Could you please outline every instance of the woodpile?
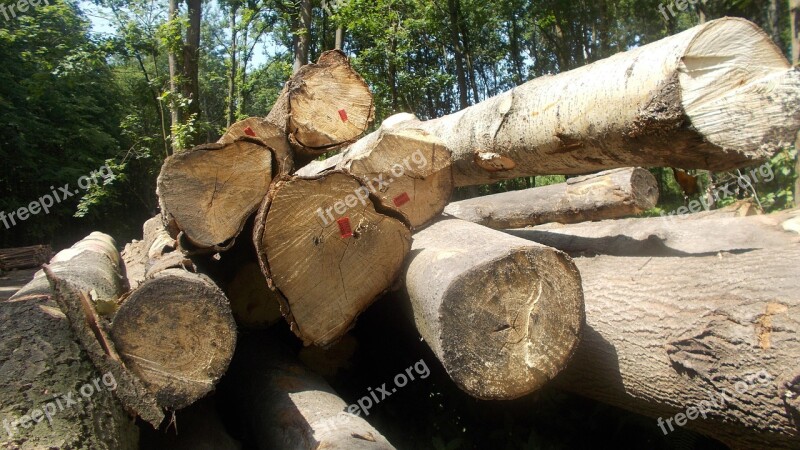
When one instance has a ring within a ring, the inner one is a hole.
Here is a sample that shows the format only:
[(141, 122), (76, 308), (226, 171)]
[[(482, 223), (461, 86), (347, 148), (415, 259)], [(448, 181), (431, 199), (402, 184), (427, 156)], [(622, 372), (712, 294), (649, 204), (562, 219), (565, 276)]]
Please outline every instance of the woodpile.
[[(800, 126), (800, 76), (755, 25), (739, 19), (721, 19), (565, 74), (538, 79), (450, 116), (421, 122), (407, 113), (391, 117), (366, 136), (375, 114), (369, 87), (339, 51), (327, 52), (293, 76), (266, 118), (250, 118), (233, 125), (219, 142), (176, 153), (164, 163), (157, 185), (162, 212), (143, 226), (143, 240), (128, 243), (120, 256), (111, 237), (95, 233), (54, 258), (12, 301), (0, 305), (4, 323), (0, 360), (13, 362), (14, 382), (4, 381), (3, 411), (25, 410), (29, 391), (44, 399), (45, 386), (77, 383), (95, 374), (112, 373), (119, 384), (115, 396), (103, 395), (90, 414), (61, 414), (59, 438), (45, 439), (39, 426), (20, 430), (20, 440), (43, 446), (65, 445), (82, 436), (102, 448), (124, 448), (136, 439), (135, 417), (162, 428), (214, 392), (250, 411), (241, 426), (258, 448), (395, 448), (363, 418), (350, 414), (344, 400), (296, 358), (298, 344), (328, 348), (339, 342), (367, 308), (388, 290), (399, 290), (405, 298), (410, 321), (457, 387), (480, 400), (509, 400), (532, 393), (549, 383), (649, 416), (670, 417), (705, 401), (705, 391), (727, 392), (768, 373), (768, 387), (748, 391), (685, 425), (739, 448), (797, 448), (800, 386), (796, 283), (800, 258), (799, 218), (788, 214), (747, 217), (713, 213), (671, 218), (622, 219), (654, 207), (659, 193), (648, 167), (730, 169), (759, 163), (795, 135)], [(587, 174), (561, 184), (449, 203), (453, 188), (539, 174)], [(195, 421), (225, 447), (235, 447), (216, 415)], [(267, 328), (284, 319), (294, 336), (250, 331)], [(37, 353), (37, 370), (27, 372), (23, 355)], [(341, 150), (331, 158), (310, 161), (332, 150)]]
[(47, 262), (53, 254), (52, 248), (48, 245), (37, 245), (25, 247), (0, 249), (0, 270), (4, 271), (8, 271), (12, 270), (38, 267)]

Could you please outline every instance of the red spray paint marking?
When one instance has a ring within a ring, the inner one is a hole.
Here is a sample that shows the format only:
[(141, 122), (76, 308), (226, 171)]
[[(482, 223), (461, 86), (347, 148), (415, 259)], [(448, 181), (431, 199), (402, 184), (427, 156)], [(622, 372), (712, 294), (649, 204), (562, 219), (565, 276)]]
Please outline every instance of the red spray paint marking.
[(245, 134), (249, 136), (256, 137), (256, 133), (249, 127), (248, 127), (244, 129)]
[(341, 238), (348, 238), (353, 236), (353, 234), (349, 218), (345, 217), (337, 220), (337, 222), (340, 232)]
[(400, 207), (405, 204), (409, 202), (410, 202), (410, 198), (408, 194), (404, 192), (393, 199), (393, 203), (394, 203), (396, 207)]
[(342, 121), (345, 122), (348, 120), (348, 116), (347, 113), (345, 109), (341, 109), (339, 110), (338, 111), (339, 115)]

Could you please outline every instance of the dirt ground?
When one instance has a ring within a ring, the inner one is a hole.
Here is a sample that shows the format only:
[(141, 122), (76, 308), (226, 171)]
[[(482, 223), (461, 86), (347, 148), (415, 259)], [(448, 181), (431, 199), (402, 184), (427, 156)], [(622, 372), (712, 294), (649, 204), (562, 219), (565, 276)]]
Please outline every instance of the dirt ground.
[(8, 272), (3, 272), (0, 276), (0, 301), (5, 301), (13, 295), (33, 278), (33, 276), (38, 269), (36, 267), (31, 269), (16, 270)]

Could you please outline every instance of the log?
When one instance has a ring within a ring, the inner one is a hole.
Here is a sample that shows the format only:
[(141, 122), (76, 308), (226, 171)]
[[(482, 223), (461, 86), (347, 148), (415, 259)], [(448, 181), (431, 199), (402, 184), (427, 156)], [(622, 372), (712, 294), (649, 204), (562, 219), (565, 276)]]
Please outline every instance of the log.
[[(138, 449), (138, 429), (112, 391), (111, 377), (98, 370), (76, 339), (76, 335), (66, 317), (56, 304), (44, 273), (39, 271), (34, 278), (9, 300), (0, 303), (0, 365), (4, 374), (0, 379), (0, 414), (3, 420), (0, 442), (6, 448)], [(121, 294), (124, 284), (119, 272), (118, 255), (113, 245), (92, 244), (81, 251), (64, 253), (50, 265), (52, 271), (80, 286), (94, 290), (97, 295), (113, 302)], [(88, 384), (94, 391), (89, 398), (83, 398), (79, 389)], [(93, 233), (89, 240), (113, 242), (108, 236)], [(74, 402), (79, 396), (83, 401), (67, 406), (66, 395)], [(100, 389), (94, 390), (93, 380), (99, 380)], [(63, 407), (58, 407), (57, 398)]]
[(800, 71), (793, 68), (766, 34), (755, 25), (742, 19), (723, 18), (575, 70), (533, 80), (505, 93), (448, 116), (420, 123), (407, 115), (406, 126), (421, 128), (442, 139), (453, 154), (455, 186), (463, 186), (492, 183), (498, 180), (549, 174), (582, 174), (620, 167), (675, 167), (722, 171), (749, 165), (765, 159), (786, 144), (794, 142), (800, 123)]
[(294, 156), (286, 134), (283, 128), (263, 118), (251, 117), (235, 123), (231, 125), (224, 135), (217, 142), (226, 145), (234, 142), (238, 139), (248, 136), (260, 140), (265, 145), (271, 149), (274, 157), (272, 166), (277, 168), (277, 174), (288, 175), (292, 173), (294, 169)]
[(637, 214), (654, 207), (658, 199), (658, 186), (655, 178), (648, 170), (639, 168), (624, 168), (606, 171), (591, 175), (572, 178), (563, 183), (529, 189), (501, 193), (450, 203), (445, 209), (445, 213), (451, 216), (496, 229), (520, 228), (552, 222), (565, 223), (573, 223), (617, 218)]
[(404, 279), (417, 329), (457, 385), (472, 396), (482, 399), (504, 400), (517, 398), (539, 389), (565, 367), (579, 342), (584, 315), (580, 275), (569, 257), (562, 252), (458, 219), (443, 219), (414, 234), (411, 259)]
[(270, 289), (267, 281), (257, 261), (243, 265), (237, 272), (227, 287), (226, 292), (231, 304), (232, 313), (238, 325), (244, 328), (253, 329), (266, 328), (278, 322), (282, 317), (280, 309), (281, 302), (286, 300), (281, 299), (279, 293)]
[(404, 258), (409, 253), (411, 237), (407, 224), (390, 215), (391, 211), (378, 211), (368, 195), (369, 191), (353, 176), (339, 172), (332, 172), (313, 178), (291, 178), (277, 181), (258, 213), (254, 230), (254, 242), (262, 269), (271, 286), (277, 288), (285, 299), (281, 308), (293, 331), (308, 345), (328, 346), (354, 326), (356, 317), (393, 284), (401, 272)]
[(724, 214), (713, 210), (711, 214), (703, 213), (678, 216), (610, 220), (593, 223), (566, 225), (550, 224), (529, 229), (507, 230), (509, 234), (562, 250), (574, 256), (581, 255), (649, 256), (694, 256), (711, 255), (721, 252), (736, 252), (775, 247), (800, 242), (800, 237), (786, 232), (781, 225), (791, 219), (798, 212), (786, 212), (768, 215), (737, 217), (735, 210)]
[(38, 245), (34, 246), (0, 249), (0, 270), (7, 271), (21, 269), (38, 267), (47, 262), (53, 254), (51, 247), (48, 245)]
[(111, 337), (125, 365), (144, 382), (162, 408), (176, 410), (186, 407), (209, 393), (227, 369), (235, 348), (237, 334), (229, 303), (223, 292), (209, 278), (182, 268), (167, 268), (159, 271), (146, 280), (125, 299), (114, 318), (111, 327)]
[(229, 376), (226, 382), (239, 411), (247, 411), (242, 417), (246, 429), (252, 437), (257, 449), (295, 449), (388, 450), (394, 448), (381, 434), (361, 417), (345, 412), (346, 404), (321, 377), (310, 371), (276, 341), (271, 341), (258, 334), (242, 340)]
[(267, 192), (273, 176), (272, 153), (260, 140), (245, 137), (228, 144), (207, 144), (170, 156), (163, 165), (157, 183), (157, 191), (161, 208), (168, 230), (189, 251), (201, 251), (214, 252), (223, 251), (231, 247), (249, 217), (258, 207)]
[(422, 130), (414, 129), (394, 130), (389, 122), (384, 122), (381, 128), (348, 147), (343, 152), (323, 161), (314, 161), (296, 172), (297, 176), (312, 177), (333, 170), (345, 171), (359, 178), (362, 183), (370, 188), (370, 192), (381, 204), (383, 208), (393, 209), (404, 215), (413, 228), (422, 226), (441, 214), (451, 195), (453, 188), (451, 165), (451, 154), (439, 139)]
[(338, 50), (330, 50), (323, 53), (316, 64), (305, 65), (293, 75), (284, 88), (266, 119), (285, 131), (294, 150), (298, 161), (309, 161), (320, 155), (351, 143), (368, 129), (374, 119), (374, 107), (373, 98), (368, 86), (361, 76), (353, 70), (346, 55)]
[(796, 337), (800, 327), (800, 305), (796, 285), (800, 275), (800, 245), (789, 245), (734, 254), (683, 257), (631, 257), (601, 256), (575, 259), (583, 279), (588, 327), (573, 361), (557, 382), (558, 386), (597, 400), (655, 418), (652, 426), (665, 434), (682, 425), (713, 437), (733, 448), (798, 448), (800, 433), (797, 426), (800, 415), (800, 371), (797, 364), (800, 352)]

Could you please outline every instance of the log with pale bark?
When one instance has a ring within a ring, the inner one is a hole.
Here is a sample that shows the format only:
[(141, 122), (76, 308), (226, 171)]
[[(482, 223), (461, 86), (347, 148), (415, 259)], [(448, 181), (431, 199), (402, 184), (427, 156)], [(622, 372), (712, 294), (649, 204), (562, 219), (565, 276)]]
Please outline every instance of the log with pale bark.
[[(799, 448), (800, 372), (797, 365), (800, 349), (796, 336), (800, 329), (800, 298), (796, 282), (800, 279), (800, 248), (796, 232), (785, 231), (797, 218), (782, 214), (765, 222), (761, 216), (717, 220), (710, 218), (687, 219), (679, 225), (629, 219), (616, 227), (599, 227), (610, 240), (621, 229), (670, 231), (660, 238), (671, 251), (644, 256), (599, 256), (574, 259), (583, 279), (587, 324), (584, 336), (568, 368), (557, 378), (557, 385), (586, 396), (654, 418), (653, 429), (665, 434), (681, 425), (709, 435), (734, 448)], [(632, 255), (643, 249), (634, 241), (626, 252), (599, 242), (593, 251)]]
[(406, 125), (423, 129), (440, 138), (453, 153), (455, 186), (484, 184), (518, 177), (552, 174), (580, 174), (620, 167), (678, 167), (720, 171), (749, 165), (767, 158), (784, 145), (793, 142), (800, 127), (800, 71), (793, 69), (780, 50), (757, 25), (742, 19), (723, 18), (571, 71), (535, 79), (512, 90), (451, 115), (424, 122), (406, 116)]
[(580, 275), (571, 260), (565, 253), (462, 220), (445, 218), (414, 234), (412, 253), (404, 278), (417, 329), (457, 385), (472, 396), (483, 399), (513, 399), (535, 391), (556, 376), (568, 363), (580, 339), (584, 313)]
[(252, 437), (258, 450), (285, 449), (390, 450), (394, 448), (380, 433), (361, 417), (345, 412), (347, 405), (320, 376), (310, 371), (278, 342), (260, 335), (254, 335), (243, 339), (231, 369), (230, 379), (225, 382), (240, 410), (245, 411), (243, 423), (246, 430)]
[(797, 212), (785, 212), (768, 215), (737, 217), (735, 211), (714, 211), (707, 213), (647, 218), (637, 218), (566, 225), (550, 224), (527, 229), (507, 230), (510, 234), (562, 250), (572, 255), (594, 255), (599, 254), (621, 256), (676, 256), (709, 255), (722, 251), (729, 252), (777, 247), (789, 243), (800, 243), (800, 236), (788, 235), (781, 225), (789, 221)]
[(445, 209), (445, 213), (457, 218), (497, 229), (519, 228), (552, 222), (563, 223), (573, 223), (618, 218), (637, 214), (654, 207), (658, 199), (658, 187), (655, 178), (648, 170), (640, 168), (621, 168), (569, 179), (564, 183), (479, 197), (451, 203)]
[(410, 248), (411, 234), (406, 223), (392, 216), (392, 211), (380, 211), (369, 197), (369, 191), (354, 176), (339, 172), (330, 172), (314, 178), (289, 178), (276, 182), (257, 215), (254, 232), (254, 242), (262, 269), (270, 282), (285, 298), (281, 309), (294, 331), (306, 344), (326, 346), (334, 342), (354, 325), (356, 317), (393, 284), (401, 272), (404, 259)]
[(293, 75), (284, 88), (266, 119), (284, 130), (294, 150), (297, 161), (309, 161), (320, 155), (351, 143), (368, 129), (374, 119), (374, 109), (373, 98), (368, 86), (362, 77), (353, 70), (346, 55), (338, 50), (331, 50), (323, 53), (316, 64), (305, 65)]
[(178, 237), (180, 243), (185, 250), (215, 252), (229, 249), (243, 228), (246, 221), (257, 208), (266, 194), (273, 177), (273, 152), (260, 140), (247, 136), (225, 144), (208, 144), (175, 154), (168, 158), (163, 165), (157, 183), (157, 190), (162, 214), (171, 235)]
[[(138, 449), (138, 430), (122, 404), (110, 389), (99, 389), (86, 401), (70, 407), (48, 411), (50, 417), (42, 417), (47, 404), (57, 405), (56, 398), (65, 406), (64, 395), (69, 394), (73, 401), (78, 387), (103, 377), (104, 371), (97, 368), (91, 356), (82, 347), (69, 321), (57, 304), (45, 274), (41, 271), (9, 300), (0, 303), (0, 363), (4, 374), (0, 379), (0, 413), (6, 421), (0, 439), (3, 447), (15, 448)], [(94, 234), (71, 251), (64, 252), (49, 265), (51, 272), (85, 290), (93, 290), (96, 297), (113, 304), (125, 288), (120, 272), (119, 257), (109, 236)], [(113, 373), (119, 388), (124, 390), (119, 373)]]
[(343, 152), (323, 161), (314, 161), (296, 172), (298, 176), (311, 177), (333, 170), (345, 171), (358, 177), (384, 208), (395, 209), (405, 216), (413, 228), (422, 226), (440, 214), (449, 200), (453, 189), (451, 166), (451, 154), (438, 138), (418, 129), (392, 129), (391, 121), (385, 121), (381, 128), (348, 147)]

